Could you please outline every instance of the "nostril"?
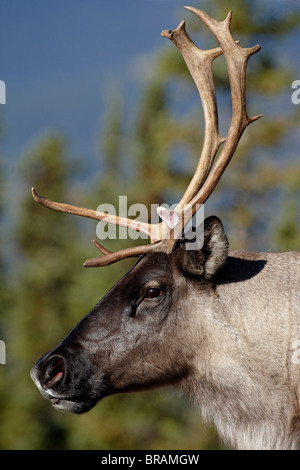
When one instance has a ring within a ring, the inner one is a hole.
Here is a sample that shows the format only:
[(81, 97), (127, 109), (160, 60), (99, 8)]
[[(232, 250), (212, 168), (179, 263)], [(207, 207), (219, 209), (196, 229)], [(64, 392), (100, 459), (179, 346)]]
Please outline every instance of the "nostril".
[(48, 389), (52, 387), (59, 382), (63, 378), (64, 372), (64, 363), (62, 357), (58, 356), (54, 356), (48, 360), (45, 366), (44, 387)]

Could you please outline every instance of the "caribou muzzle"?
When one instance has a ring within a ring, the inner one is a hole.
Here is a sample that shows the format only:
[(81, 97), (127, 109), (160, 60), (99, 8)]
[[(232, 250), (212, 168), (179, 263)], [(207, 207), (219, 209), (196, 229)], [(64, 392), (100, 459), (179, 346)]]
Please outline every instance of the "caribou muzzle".
[[(46, 354), (38, 360), (31, 370), (30, 375), (40, 392), (57, 410), (79, 414), (87, 411), (95, 405), (99, 399), (106, 395), (107, 386), (100, 387), (100, 393), (95, 392), (96, 386), (93, 379), (94, 375), (93, 366), (81, 351), (70, 351), (70, 349), (62, 349), (58, 348)], [(107, 381), (103, 380), (103, 384)]]

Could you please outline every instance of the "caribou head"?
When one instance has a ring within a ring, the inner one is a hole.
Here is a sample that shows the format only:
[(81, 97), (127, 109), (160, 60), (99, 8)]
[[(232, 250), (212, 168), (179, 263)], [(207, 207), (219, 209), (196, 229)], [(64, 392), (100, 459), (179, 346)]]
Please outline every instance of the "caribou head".
[[(33, 188), (34, 199), (48, 208), (135, 229), (149, 235), (150, 244), (111, 252), (94, 242), (103, 255), (86, 261), (84, 266), (105, 266), (128, 257), (138, 257), (136, 264), (71, 331), (56, 348), (44, 355), (31, 369), (32, 378), (42, 394), (56, 409), (76, 413), (86, 412), (107, 395), (124, 392), (143, 390), (165, 385), (172, 385), (187, 393), (193, 402), (200, 406), (204, 417), (214, 420), (222, 437), (238, 448), (299, 448), (299, 380), (289, 352), (290, 344), (300, 336), (300, 321), (295, 313), (299, 308), (299, 253), (264, 254), (228, 252), (228, 243), (221, 221), (215, 216), (205, 219), (201, 227), (203, 237), (201, 245), (193, 250), (187, 249), (187, 226), (197, 209), (211, 194), (231, 159), (246, 127), (261, 116), (249, 117), (246, 109), (245, 86), (247, 61), (260, 47), (243, 48), (233, 39), (230, 28), (231, 13), (220, 23), (199, 9), (186, 6), (214, 33), (220, 47), (210, 50), (200, 50), (187, 35), (184, 21), (174, 30), (163, 30), (162, 36), (169, 38), (179, 49), (196, 84), (202, 101), (205, 123), (205, 136), (198, 166), (187, 189), (172, 215), (176, 223), (171, 224), (167, 218), (158, 224), (151, 224), (52, 201), (39, 196)], [(223, 138), (219, 135), (217, 106), (212, 71), (213, 61), (222, 54), (226, 60), (232, 98), (232, 118), (227, 137)]]

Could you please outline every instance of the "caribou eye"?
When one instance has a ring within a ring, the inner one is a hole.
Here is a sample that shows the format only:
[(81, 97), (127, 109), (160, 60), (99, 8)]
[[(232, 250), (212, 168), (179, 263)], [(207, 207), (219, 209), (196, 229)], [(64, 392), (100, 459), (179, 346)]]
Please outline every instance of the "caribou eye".
[(146, 294), (145, 298), (152, 299), (159, 297), (162, 293), (162, 291), (158, 288), (149, 288)]

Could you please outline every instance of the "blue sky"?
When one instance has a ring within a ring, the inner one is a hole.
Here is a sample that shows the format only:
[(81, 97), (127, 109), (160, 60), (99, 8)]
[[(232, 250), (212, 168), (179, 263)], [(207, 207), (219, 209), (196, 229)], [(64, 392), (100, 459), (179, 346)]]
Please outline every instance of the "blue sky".
[(160, 30), (177, 26), (178, 18), (175, 13), (184, 2), (167, 0), (163, 1), (147, 0), (143, 1), (63, 0), (2, 0), (0, 19), (0, 79), (6, 82), (7, 102), (3, 111), (5, 134), (3, 147), (6, 158), (15, 158), (37, 138), (52, 129), (67, 135), (72, 145), (78, 153), (93, 153), (101, 121), (106, 105), (106, 97), (114, 88), (122, 93), (134, 97), (142, 82), (146, 77), (152, 54), (167, 41), (160, 37)]
[[(168, 45), (166, 40), (160, 37), (161, 29), (173, 29), (186, 14), (183, 8), (187, 1), (179, 0), (25, 0), (1, 0), (0, 29), (0, 79), (5, 81), (7, 89), (7, 105), (1, 105), (4, 122), (4, 138), (2, 150), (9, 162), (20, 157), (35, 141), (48, 131), (55, 130), (68, 137), (72, 150), (89, 158), (95, 154), (97, 142), (107, 104), (107, 96), (114, 90), (118, 91), (134, 106), (142, 85), (151, 69), (151, 59), (157, 50)], [(265, 0), (270, 12), (276, 4), (292, 4), (293, 0)], [(198, 6), (201, 2), (190, 2)], [(299, 43), (292, 47), (299, 48)]]

